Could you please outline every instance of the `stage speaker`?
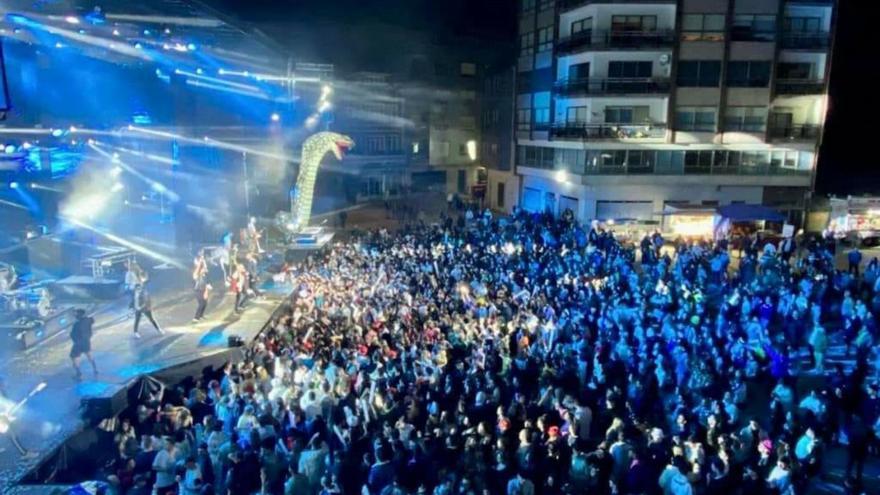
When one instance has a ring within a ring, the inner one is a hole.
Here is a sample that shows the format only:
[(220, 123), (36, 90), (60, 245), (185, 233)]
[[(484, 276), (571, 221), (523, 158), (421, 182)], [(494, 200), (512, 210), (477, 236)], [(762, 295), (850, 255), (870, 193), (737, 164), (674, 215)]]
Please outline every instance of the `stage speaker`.
[(228, 338), (228, 347), (232, 348), (241, 347), (245, 345), (244, 341), (240, 336), (236, 335), (230, 335)]
[(90, 425), (96, 425), (102, 420), (114, 417), (123, 411), (128, 405), (128, 387), (122, 387), (110, 396), (82, 398), (81, 403), (81, 414), (83, 419)]
[(26, 349), (43, 340), (56, 334), (64, 331), (72, 326), (75, 320), (74, 313), (74, 308), (70, 307), (56, 312), (44, 320), (41, 326), (33, 330), (25, 332), (22, 337), (22, 348)]

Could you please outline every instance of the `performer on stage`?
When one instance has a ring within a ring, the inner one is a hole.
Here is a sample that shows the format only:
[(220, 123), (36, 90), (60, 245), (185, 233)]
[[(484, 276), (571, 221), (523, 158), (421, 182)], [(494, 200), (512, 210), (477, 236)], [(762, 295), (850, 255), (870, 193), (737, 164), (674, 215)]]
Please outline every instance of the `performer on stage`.
[(258, 229), (256, 223), (256, 217), (250, 217), (247, 228), (247, 235), (249, 242), (250, 247), (250, 251), (258, 253), (265, 253), (261, 246), (260, 241), (261, 233)]
[(242, 263), (236, 262), (234, 265), (233, 271), (230, 282), (230, 289), (235, 295), (235, 301), (234, 310), (236, 313), (240, 312), (247, 298), (247, 284), (248, 278), (247, 271)]
[(147, 290), (139, 283), (135, 288), (133, 295), (132, 305), (135, 311), (134, 330), (134, 336), (138, 339), (142, 338), (138, 330), (141, 317), (145, 316), (160, 335), (164, 335), (164, 331), (160, 328), (153, 315), (151, 298)]
[(94, 374), (98, 374), (97, 366), (91, 354), (91, 339), (93, 332), (92, 327), (94, 323), (94, 319), (87, 316), (83, 309), (75, 309), (75, 316), (76, 320), (71, 330), (70, 336), (72, 343), (72, 347), (70, 355), (76, 375), (75, 376), (78, 381), (82, 376), (79, 365), (80, 357), (84, 354), (90, 363)]
[(200, 249), (194, 263), (193, 277), (194, 283), (194, 289), (198, 305), (193, 321), (196, 322), (202, 319), (207, 306), (209, 292), (212, 288), (207, 281), (208, 268), (204, 249)]
[[(28, 458), (35, 457), (37, 454), (24, 448), (19, 439), (16, 432), (14, 423), (15, 418), (9, 415), (17, 408), (15, 404), (11, 403), (5, 388), (5, 383), (2, 377), (0, 377), (0, 432), (9, 438), (12, 444), (22, 457)], [(0, 447), (0, 453), (3, 453), (6, 449)]]

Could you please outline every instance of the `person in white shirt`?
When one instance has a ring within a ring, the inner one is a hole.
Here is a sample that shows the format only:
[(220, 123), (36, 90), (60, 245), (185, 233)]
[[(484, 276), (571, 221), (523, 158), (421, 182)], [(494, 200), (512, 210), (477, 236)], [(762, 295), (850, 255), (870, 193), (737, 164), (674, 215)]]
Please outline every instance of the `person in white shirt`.
[(154, 460), (152, 467), (156, 474), (156, 480), (154, 485), (155, 493), (161, 493), (177, 484), (176, 474), (177, 452), (173, 438), (167, 436), (164, 440), (164, 448), (158, 452)]
[(179, 490), (178, 495), (200, 495), (203, 487), (203, 477), (200, 469), (194, 457), (190, 456), (186, 460), (184, 464), (184, 472), (176, 477), (178, 482)]

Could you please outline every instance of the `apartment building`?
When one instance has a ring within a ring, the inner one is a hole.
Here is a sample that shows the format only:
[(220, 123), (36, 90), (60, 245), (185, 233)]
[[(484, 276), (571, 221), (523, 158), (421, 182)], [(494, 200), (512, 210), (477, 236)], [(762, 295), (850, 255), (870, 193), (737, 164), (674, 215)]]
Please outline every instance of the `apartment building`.
[(512, 66), (504, 66), (500, 69), (487, 71), (482, 81), (482, 88), (480, 94), (480, 133), (481, 137), (479, 162), (486, 170), (486, 187), (484, 205), (492, 209), (503, 212), (510, 212), (519, 202), (519, 176), (515, 173), (514, 160), (515, 152), (514, 135), (516, 68)]
[(836, 5), (833, 0), (521, 0), (516, 108), (516, 164), (521, 180), (520, 205), (528, 210), (573, 211), (580, 220), (628, 219), (660, 222), (667, 206), (696, 205), (713, 206), (739, 203), (772, 205), (797, 222), (813, 185), (819, 143), (828, 103), (827, 92)]
[(404, 117), (405, 99), (399, 83), (393, 80), (391, 73), (359, 72), (343, 77), (334, 82), (334, 96), (333, 130), (351, 136), (356, 144), (345, 160), (344, 167), (349, 177), (347, 194), (361, 200), (384, 198), (400, 194), (408, 183), (407, 172), (408, 157), (405, 144), (408, 120)]

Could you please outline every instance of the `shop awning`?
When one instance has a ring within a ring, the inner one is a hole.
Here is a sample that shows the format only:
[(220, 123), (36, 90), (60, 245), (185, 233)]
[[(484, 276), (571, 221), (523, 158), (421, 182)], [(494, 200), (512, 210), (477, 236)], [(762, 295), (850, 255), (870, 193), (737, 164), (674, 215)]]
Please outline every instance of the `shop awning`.
[(677, 215), (698, 216), (712, 216), (716, 214), (716, 208), (711, 206), (699, 205), (687, 205), (689, 204), (673, 205), (668, 204), (664, 206), (663, 216)]
[(718, 215), (733, 222), (762, 221), (783, 222), (786, 218), (777, 211), (769, 207), (763, 205), (747, 204), (733, 204), (724, 206), (718, 208)]

